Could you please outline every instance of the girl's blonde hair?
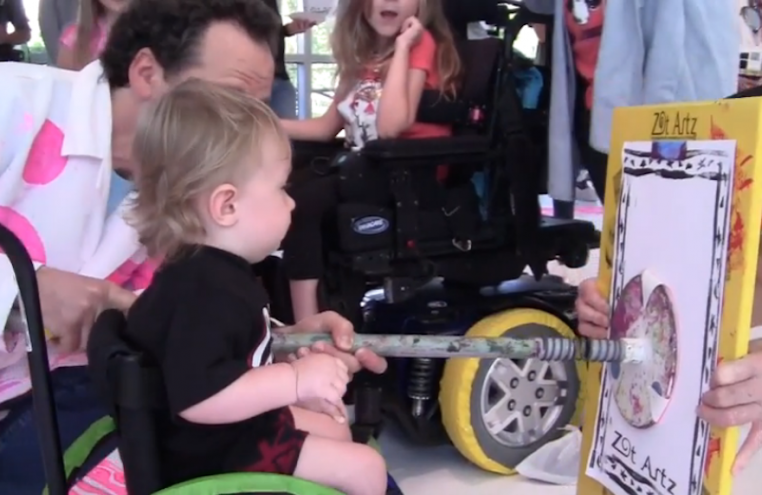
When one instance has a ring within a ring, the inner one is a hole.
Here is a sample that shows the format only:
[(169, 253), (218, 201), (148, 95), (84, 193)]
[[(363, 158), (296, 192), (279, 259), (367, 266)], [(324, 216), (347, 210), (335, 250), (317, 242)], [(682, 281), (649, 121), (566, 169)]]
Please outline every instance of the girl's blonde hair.
[[(358, 79), (369, 64), (376, 63), (383, 64), (393, 55), (394, 47), (393, 42), (380, 51), (376, 32), (367, 20), (366, 13), (370, 10), (372, 0), (339, 0), (336, 11), (336, 21), (330, 37), (332, 52), (337, 64), (337, 74), (342, 87), (353, 84), (352, 81)], [(424, 28), (430, 32), (437, 44), (436, 64), (440, 80), (440, 89), (446, 96), (454, 97), (458, 88), (462, 67), (453, 36), (443, 10), (441, 0), (419, 0), (418, 18)]]
[(88, 64), (98, 56), (93, 51), (93, 36), (97, 28), (100, 29), (99, 24), (100, 19), (104, 17), (106, 13), (104, 8), (99, 0), (80, 0), (79, 4), (76, 31), (76, 38), (74, 43), (73, 52), (74, 60), (78, 67), (83, 67)]
[(273, 140), (283, 146), (284, 153), (290, 153), (290, 144), (275, 115), (266, 104), (241, 91), (198, 80), (189, 80), (178, 85), (141, 116), (136, 134), (133, 153), (140, 169), (137, 180), (137, 193), (130, 219), (137, 231), (141, 242), (148, 250), (150, 256), (171, 257), (176, 254), (186, 245), (203, 241), (205, 230), (199, 209), (204, 194), (225, 183), (238, 184), (250, 176), (259, 164), (258, 155), (265, 140)]

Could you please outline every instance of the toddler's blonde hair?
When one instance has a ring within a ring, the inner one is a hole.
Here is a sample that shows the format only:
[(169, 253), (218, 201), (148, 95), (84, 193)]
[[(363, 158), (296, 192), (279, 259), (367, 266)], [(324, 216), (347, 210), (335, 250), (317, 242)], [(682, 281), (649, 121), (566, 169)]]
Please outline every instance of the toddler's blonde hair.
[(290, 153), (290, 144), (275, 115), (265, 103), (238, 90), (194, 79), (181, 83), (162, 97), (139, 118), (133, 153), (140, 169), (136, 185), (138, 193), (133, 205), (131, 220), (150, 256), (171, 257), (179, 252), (185, 245), (202, 242), (206, 233), (200, 211), (202, 195), (225, 183), (237, 184), (255, 171), (258, 165), (257, 155), (264, 140), (273, 140), (283, 146), (284, 154)]

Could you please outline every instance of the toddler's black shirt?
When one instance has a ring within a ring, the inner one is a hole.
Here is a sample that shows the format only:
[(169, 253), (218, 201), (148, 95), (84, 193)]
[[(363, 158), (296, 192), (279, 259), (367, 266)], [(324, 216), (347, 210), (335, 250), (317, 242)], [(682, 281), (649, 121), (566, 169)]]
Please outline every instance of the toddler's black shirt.
[(179, 416), (180, 412), (209, 398), (227, 387), (252, 368), (271, 363), (271, 330), (266, 293), (246, 260), (228, 252), (209, 247), (195, 247), (184, 255), (162, 266), (157, 272), (152, 283), (133, 305), (128, 315), (127, 336), (161, 367), (169, 405), (169, 412), (158, 433), (163, 467), (169, 483), (228, 471), (232, 465), (246, 465), (248, 455), (257, 455), (252, 445), (271, 430), (280, 410), (272, 411), (238, 423), (219, 425), (205, 425), (190, 423)]

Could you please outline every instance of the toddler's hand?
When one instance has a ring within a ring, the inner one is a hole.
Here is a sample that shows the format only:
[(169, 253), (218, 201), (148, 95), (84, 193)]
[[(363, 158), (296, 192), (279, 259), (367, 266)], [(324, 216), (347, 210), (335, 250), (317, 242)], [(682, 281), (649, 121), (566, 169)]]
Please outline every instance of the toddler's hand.
[(400, 32), (396, 39), (397, 46), (399, 47), (408, 49), (416, 45), (420, 39), (424, 29), (417, 17), (411, 16), (404, 21)]
[(593, 278), (585, 280), (579, 285), (577, 298), (575, 304), (579, 322), (578, 329), (579, 334), (585, 337), (599, 339), (605, 339), (608, 335), (608, 328), (609, 324), (608, 317), (609, 308), (608, 304), (599, 291), (597, 285), (597, 280)]
[(348, 368), (341, 360), (327, 354), (311, 353), (291, 363), (296, 373), (297, 401), (308, 401), (314, 399), (323, 399), (334, 404), (341, 404), (349, 378)]
[(342, 425), (348, 421), (348, 414), (345, 405), (341, 401), (337, 404), (323, 399), (312, 399), (298, 402), (295, 406), (315, 412), (324, 414), (329, 416)]

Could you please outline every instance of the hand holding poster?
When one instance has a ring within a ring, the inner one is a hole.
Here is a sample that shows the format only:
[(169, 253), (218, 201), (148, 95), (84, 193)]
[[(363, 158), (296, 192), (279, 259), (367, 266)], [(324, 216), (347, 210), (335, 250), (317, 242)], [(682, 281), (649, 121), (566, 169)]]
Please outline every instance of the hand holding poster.
[[(611, 338), (644, 338), (651, 349), (651, 358), (643, 363), (609, 364), (604, 372), (594, 444), (586, 472), (616, 494), (687, 495), (700, 494), (709, 429), (695, 414), (701, 396), (707, 389), (717, 351), (729, 232), (730, 198), (733, 182), (735, 142), (727, 140), (712, 141), (666, 141), (626, 142), (621, 154), (623, 172), (615, 243), (616, 253), (613, 268)], [(678, 455), (663, 442), (668, 438), (675, 445), (685, 446), (685, 455)]]
[(640, 365), (590, 365), (582, 463), (578, 491), (579, 495), (731, 495), (731, 472), (737, 446), (738, 429), (714, 430), (696, 416), (696, 409), (720, 359), (736, 359), (747, 352), (762, 210), (762, 189), (753, 186), (762, 180), (762, 101), (748, 99), (619, 109), (615, 111), (601, 247), (599, 289), (611, 297), (611, 336), (643, 338), (651, 348), (651, 359)]

